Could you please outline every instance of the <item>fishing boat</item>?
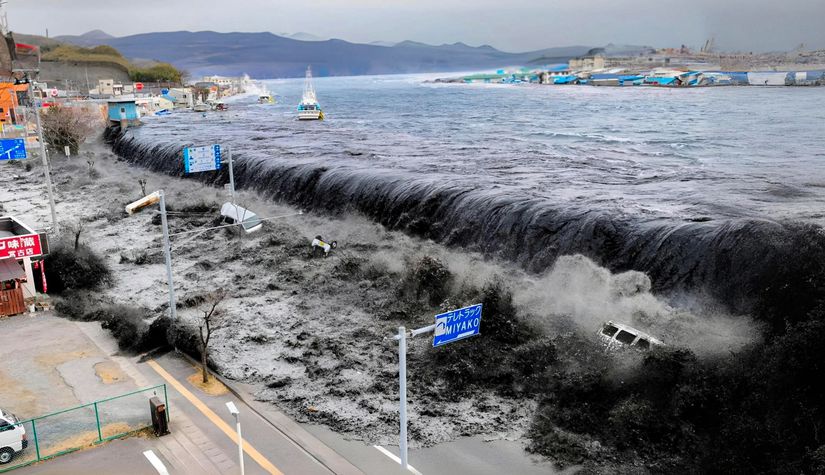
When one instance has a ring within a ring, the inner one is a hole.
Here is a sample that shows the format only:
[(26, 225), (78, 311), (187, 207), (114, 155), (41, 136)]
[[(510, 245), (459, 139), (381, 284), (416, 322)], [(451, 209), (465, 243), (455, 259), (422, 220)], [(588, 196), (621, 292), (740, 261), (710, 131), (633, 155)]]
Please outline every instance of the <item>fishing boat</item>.
[(308, 66), (306, 73), (306, 77), (302, 99), (301, 103), (298, 106), (298, 120), (324, 120), (324, 115), (318, 102), (312, 80), (311, 70)]
[(270, 94), (266, 93), (260, 95), (257, 102), (260, 104), (274, 104), (275, 102), (274, 98)]

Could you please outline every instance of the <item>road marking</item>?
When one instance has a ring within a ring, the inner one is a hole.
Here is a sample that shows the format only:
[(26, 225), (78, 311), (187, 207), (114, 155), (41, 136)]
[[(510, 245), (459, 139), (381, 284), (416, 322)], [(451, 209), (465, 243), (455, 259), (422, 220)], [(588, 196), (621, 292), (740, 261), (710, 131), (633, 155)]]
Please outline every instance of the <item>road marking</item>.
[(162, 462), (153, 451), (149, 450), (143, 452), (143, 454), (149, 461), (158, 473), (160, 475), (169, 475), (169, 473), (165, 466)]
[[(237, 433), (197, 397), (193, 394), (163, 368), (155, 360), (150, 360), (146, 363), (165, 380), (188, 400), (216, 426), (224, 432), (226, 436), (230, 438), (233, 443), (237, 444)], [(283, 475), (283, 473), (251, 445), (248, 441), (243, 439), (243, 450), (247, 454), (265, 470), (272, 475)]]
[[(391, 459), (396, 463), (401, 464), (400, 458), (385, 448), (377, 445), (372, 446)], [(423, 475), (411, 465), (408, 464), (408, 470), (413, 473), (417, 475)]]

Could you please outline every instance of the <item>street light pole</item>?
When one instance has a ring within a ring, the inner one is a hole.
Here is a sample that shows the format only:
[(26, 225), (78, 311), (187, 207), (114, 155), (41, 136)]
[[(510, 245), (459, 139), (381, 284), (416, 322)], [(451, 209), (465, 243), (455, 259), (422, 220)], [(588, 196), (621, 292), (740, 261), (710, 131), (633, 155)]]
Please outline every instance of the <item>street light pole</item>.
[(225, 403), (230, 412), (235, 418), (236, 424), (236, 428), (238, 439), (238, 446), (239, 458), (240, 474), (245, 475), (244, 465), (243, 448), (243, 442), (241, 430), (241, 426), (239, 416), (239, 411), (232, 401)]
[(159, 208), (160, 206), (161, 215), (163, 238), (163, 243), (166, 266), (169, 298), (170, 312), (170, 316), (172, 323), (176, 323), (176, 301), (174, 291), (174, 284), (173, 279), (170, 243), (168, 226), (164, 190), (159, 190), (160, 199)]
[(404, 326), (399, 326), (397, 338), (399, 342), (399, 388), (400, 410), (400, 437), (399, 444), (401, 465), (405, 470), (408, 469), (407, 425), (407, 417), (406, 370), (406, 331)]

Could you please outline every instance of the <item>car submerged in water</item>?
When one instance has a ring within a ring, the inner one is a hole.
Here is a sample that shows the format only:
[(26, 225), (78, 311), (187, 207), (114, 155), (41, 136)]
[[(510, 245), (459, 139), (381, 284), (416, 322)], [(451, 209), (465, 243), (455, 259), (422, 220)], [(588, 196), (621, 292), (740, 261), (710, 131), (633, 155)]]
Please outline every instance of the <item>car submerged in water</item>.
[(655, 346), (664, 346), (664, 343), (648, 334), (623, 324), (609, 321), (601, 327), (598, 333), (599, 339), (605, 346), (608, 351), (615, 350), (622, 348), (633, 348), (639, 350), (646, 351)]

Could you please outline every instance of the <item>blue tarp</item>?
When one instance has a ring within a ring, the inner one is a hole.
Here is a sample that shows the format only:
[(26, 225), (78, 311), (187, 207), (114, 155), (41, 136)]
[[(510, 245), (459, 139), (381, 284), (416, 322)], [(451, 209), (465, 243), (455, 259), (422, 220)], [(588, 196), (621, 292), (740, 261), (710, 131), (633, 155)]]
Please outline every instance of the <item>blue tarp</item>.
[(568, 84), (575, 83), (578, 79), (578, 77), (574, 75), (570, 75), (568, 76), (561, 76), (553, 78), (554, 84)]
[(559, 64), (548, 67), (548, 71), (558, 72), (561, 71), (565, 71), (569, 69), (569, 66), (566, 64)]
[(676, 79), (675, 77), (645, 77), (644, 82), (648, 84), (663, 85), (671, 85), (675, 83)]

